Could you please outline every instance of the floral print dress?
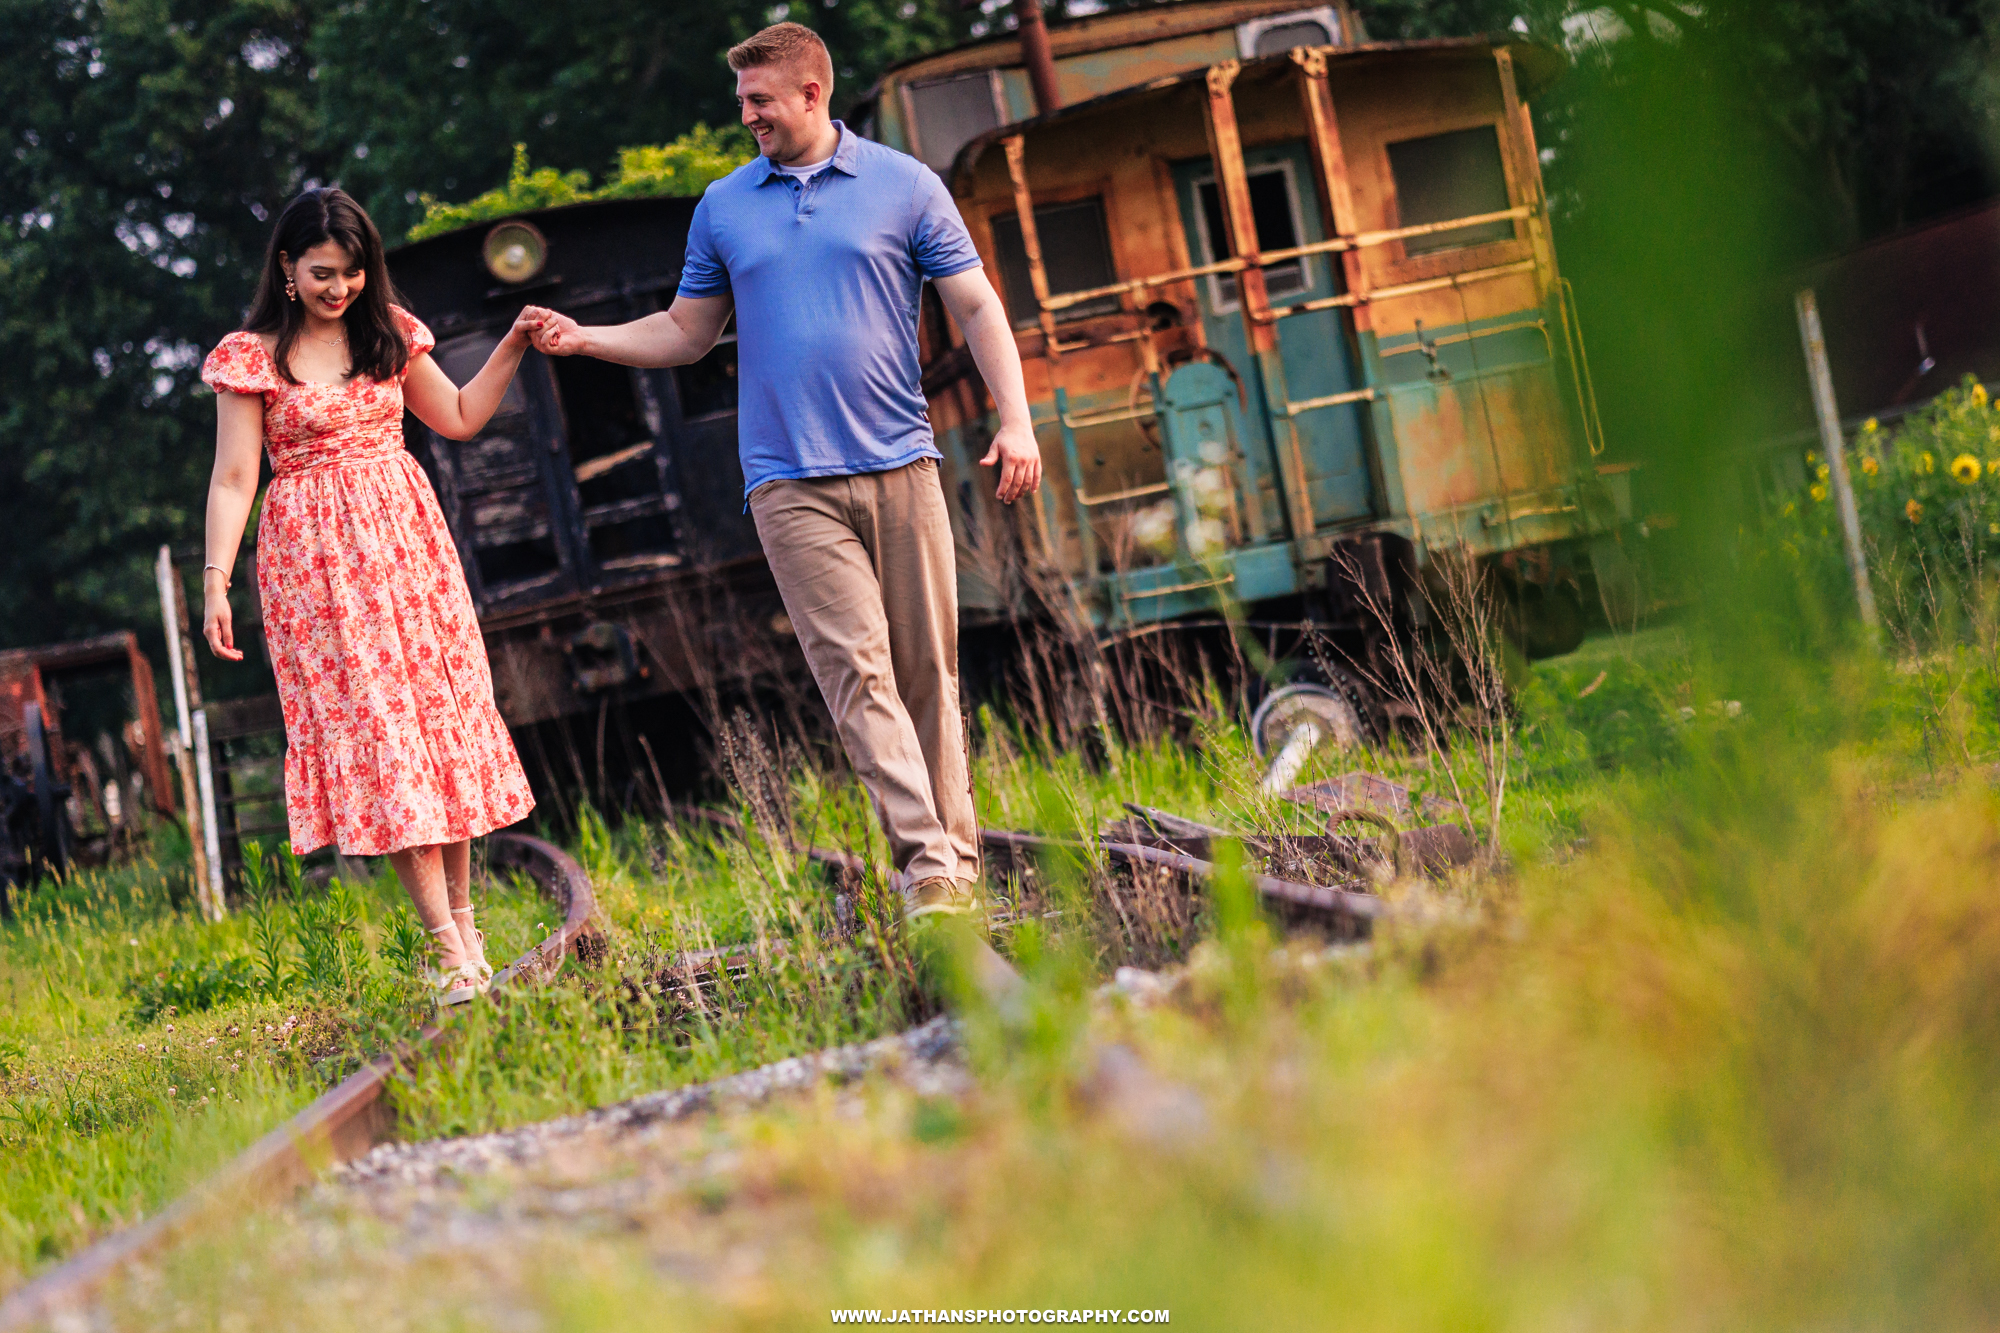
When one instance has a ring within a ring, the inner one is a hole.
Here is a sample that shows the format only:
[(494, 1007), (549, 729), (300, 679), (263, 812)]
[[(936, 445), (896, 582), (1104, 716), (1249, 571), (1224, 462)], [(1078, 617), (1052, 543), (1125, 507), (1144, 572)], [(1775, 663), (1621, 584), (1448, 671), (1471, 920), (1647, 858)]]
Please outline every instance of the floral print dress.
[[(431, 485), (403, 444), (403, 377), (381, 382), (360, 378), (342, 384), (286, 383), (256, 334), (237, 331), (223, 340), (205, 361), (201, 378), (214, 389), (263, 396), (266, 445), (274, 470), (257, 529), (257, 575), (268, 644), (286, 725), (285, 792), (292, 846), (300, 854), (334, 842), (344, 854), (371, 855), (474, 837), (525, 818), (534, 804), (527, 781), (497, 706), (477, 618), (454, 544)], [(391, 308), (415, 359), (436, 345), (429, 329), (398, 306)]]

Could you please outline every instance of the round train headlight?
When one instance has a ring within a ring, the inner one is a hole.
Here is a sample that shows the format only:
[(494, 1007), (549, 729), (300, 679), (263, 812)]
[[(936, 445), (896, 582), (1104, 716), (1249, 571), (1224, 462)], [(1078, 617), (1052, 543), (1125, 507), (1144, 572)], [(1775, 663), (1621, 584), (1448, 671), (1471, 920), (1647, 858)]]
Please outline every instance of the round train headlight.
[(547, 242), (538, 229), (526, 221), (510, 220), (496, 225), (487, 233), (482, 250), (484, 263), (491, 274), (504, 283), (521, 284), (541, 273), (547, 261)]

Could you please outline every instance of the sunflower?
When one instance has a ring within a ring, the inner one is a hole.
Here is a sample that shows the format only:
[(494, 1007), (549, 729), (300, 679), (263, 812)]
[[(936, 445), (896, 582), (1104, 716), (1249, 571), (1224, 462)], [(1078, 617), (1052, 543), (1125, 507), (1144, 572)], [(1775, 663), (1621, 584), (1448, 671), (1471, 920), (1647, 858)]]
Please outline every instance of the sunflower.
[(1864, 432), (1871, 435), (1877, 433), (1880, 429), (1879, 420), (1873, 417), (1869, 417), (1864, 423), (1863, 428)]
[(1983, 384), (1975, 383), (1970, 390), (1970, 398), (1975, 404), (1983, 406), (1988, 402), (1988, 394)]
[(1879, 462), (1872, 456), (1865, 455), (1861, 458), (1860, 465), (1861, 470), (1866, 476), (1873, 477), (1879, 473), (1880, 467)]
[(1982, 465), (1980, 460), (1969, 454), (1962, 454), (1953, 459), (1950, 465), (1950, 474), (1962, 485), (1970, 485), (1976, 482), (1982, 474)]
[(1923, 507), (1916, 499), (1912, 498), (1906, 501), (1905, 512), (1907, 520), (1914, 524), (1922, 518)]

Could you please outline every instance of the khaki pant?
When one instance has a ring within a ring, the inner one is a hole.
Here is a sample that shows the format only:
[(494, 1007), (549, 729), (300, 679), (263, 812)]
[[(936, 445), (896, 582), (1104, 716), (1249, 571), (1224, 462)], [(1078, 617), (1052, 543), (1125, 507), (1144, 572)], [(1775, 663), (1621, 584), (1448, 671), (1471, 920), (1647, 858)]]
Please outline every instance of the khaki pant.
[(935, 460), (926, 459), (887, 472), (769, 482), (756, 490), (749, 501), (769, 566), (850, 761), (877, 804), (897, 869), (905, 885), (932, 878), (977, 879), (980, 861), (958, 694), (956, 574), (952, 534)]

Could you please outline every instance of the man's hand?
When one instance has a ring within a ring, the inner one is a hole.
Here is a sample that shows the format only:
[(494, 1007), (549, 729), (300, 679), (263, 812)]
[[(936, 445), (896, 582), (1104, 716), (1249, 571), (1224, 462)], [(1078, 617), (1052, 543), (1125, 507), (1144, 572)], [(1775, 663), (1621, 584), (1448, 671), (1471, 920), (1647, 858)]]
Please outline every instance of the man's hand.
[(981, 466), (998, 467), (997, 498), (1004, 503), (1010, 504), (1021, 496), (1034, 493), (1039, 488), (1042, 470), (1042, 460), (1038, 444), (1029, 426), (1002, 427), (995, 436), (988, 452), (980, 461)]
[(581, 326), (574, 319), (544, 307), (528, 306), (522, 312), (518, 324), (525, 325), (532, 345), (545, 355), (559, 356), (576, 354), (582, 350)]

